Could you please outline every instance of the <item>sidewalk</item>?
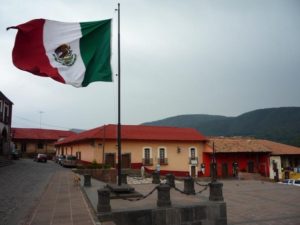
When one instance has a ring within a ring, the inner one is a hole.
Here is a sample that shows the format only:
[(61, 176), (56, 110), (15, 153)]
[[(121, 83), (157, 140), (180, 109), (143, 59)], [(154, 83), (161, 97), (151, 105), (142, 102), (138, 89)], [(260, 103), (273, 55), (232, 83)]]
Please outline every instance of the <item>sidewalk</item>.
[(82, 193), (79, 185), (74, 185), (73, 178), (73, 173), (68, 170), (60, 171), (55, 173), (51, 179), (47, 188), (39, 200), (39, 203), (36, 207), (31, 217), (25, 225), (97, 225), (94, 221), (93, 216), (90, 211), (88, 206)]

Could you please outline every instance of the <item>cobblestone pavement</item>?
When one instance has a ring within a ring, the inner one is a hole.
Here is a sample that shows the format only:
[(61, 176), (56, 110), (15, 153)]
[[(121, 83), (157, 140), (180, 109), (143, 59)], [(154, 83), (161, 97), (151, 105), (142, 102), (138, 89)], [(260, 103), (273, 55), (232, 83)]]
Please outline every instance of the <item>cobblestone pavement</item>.
[(222, 181), (224, 185), (223, 191), (225, 200), (227, 204), (228, 224), (231, 225), (300, 225), (300, 187), (280, 184), (270, 182), (266, 182), (251, 180), (246, 180), (242, 181)]
[(53, 174), (57, 171), (61, 171), (66, 170), (49, 160), (47, 163), (40, 163), (34, 162), (30, 159), (21, 159), (14, 161), (13, 165), (2, 167), (0, 169), (0, 225), (22, 225), (27, 218), (26, 217), (33, 209), (33, 208), (37, 203), (39, 198), (44, 191), (47, 186), (49, 181)]
[[(223, 193), (227, 208), (228, 225), (300, 225), (300, 187), (279, 184), (275, 183), (252, 180), (222, 180), (223, 186)], [(113, 210), (137, 209), (143, 207), (156, 207), (157, 194), (155, 193), (147, 198), (137, 202), (130, 202), (123, 200), (111, 200), (111, 205)], [(172, 189), (171, 192), (171, 198), (172, 204), (189, 204), (195, 201), (207, 201), (209, 196), (209, 189), (195, 196), (187, 196), (179, 193)], [(128, 181), (136, 190), (143, 194), (147, 194), (155, 185), (149, 183), (149, 179), (142, 180), (142, 179), (129, 178)], [(97, 202), (97, 189), (105, 184), (95, 180), (92, 180), (92, 187), (84, 189), (89, 197), (92, 204), (95, 209)], [(179, 189), (183, 190), (183, 182), (181, 181), (175, 183)], [(204, 188), (196, 185), (195, 184), (196, 193)], [(199, 183), (204, 184), (208, 182), (202, 181)]]
[(79, 184), (74, 183), (74, 174), (69, 170), (65, 170), (63, 171), (58, 171), (54, 174), (49, 183), (45, 191), (41, 197), (39, 203), (35, 209), (30, 219), (26, 224), (31, 225), (95, 225), (94, 219), (88, 205), (85, 201), (85, 199), (81, 191)]

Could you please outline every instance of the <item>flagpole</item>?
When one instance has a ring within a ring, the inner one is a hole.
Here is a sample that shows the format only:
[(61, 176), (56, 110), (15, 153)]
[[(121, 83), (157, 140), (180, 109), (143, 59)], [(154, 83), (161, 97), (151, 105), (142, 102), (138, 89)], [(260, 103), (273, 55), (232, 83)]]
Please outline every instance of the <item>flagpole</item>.
[(118, 3), (118, 44), (118, 125), (117, 132), (118, 158), (118, 185), (121, 186), (121, 145), (121, 93), (121, 79), (120, 54), (120, 3)]

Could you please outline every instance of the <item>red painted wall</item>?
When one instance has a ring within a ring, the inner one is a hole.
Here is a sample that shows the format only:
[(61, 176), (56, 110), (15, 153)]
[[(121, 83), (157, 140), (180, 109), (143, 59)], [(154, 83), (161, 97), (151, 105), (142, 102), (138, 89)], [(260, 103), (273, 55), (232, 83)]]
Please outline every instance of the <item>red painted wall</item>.
[[(264, 176), (269, 176), (269, 157), (268, 153), (216, 153), (217, 165), (217, 173), (218, 177), (222, 177), (223, 176), (222, 172), (222, 168), (224, 164), (228, 164), (227, 165), (228, 176), (233, 176), (233, 165), (232, 167), (233, 162), (237, 162), (238, 163), (239, 171), (244, 172), (250, 172), (249, 169), (249, 162), (253, 162), (253, 172), (255, 173), (259, 173)], [(205, 169), (205, 175), (203, 176), (210, 176), (210, 167), (211, 159), (212, 155), (208, 153), (203, 153), (203, 160), (206, 166)]]

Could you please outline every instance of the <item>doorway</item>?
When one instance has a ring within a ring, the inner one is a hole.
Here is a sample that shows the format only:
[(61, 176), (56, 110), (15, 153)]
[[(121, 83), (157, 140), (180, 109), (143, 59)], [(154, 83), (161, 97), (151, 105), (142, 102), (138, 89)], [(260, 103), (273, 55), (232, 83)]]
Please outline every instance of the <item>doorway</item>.
[(228, 164), (226, 163), (222, 163), (222, 177), (228, 177)]
[(195, 166), (191, 166), (191, 177), (196, 177), (196, 167)]
[(252, 161), (248, 161), (248, 172), (250, 173), (254, 173), (254, 162)]
[(105, 156), (105, 163), (106, 165), (110, 165), (111, 167), (115, 167), (116, 162), (115, 159), (115, 153), (106, 153)]
[(122, 161), (121, 162), (122, 168), (130, 168), (131, 166), (131, 154), (129, 153), (124, 153), (126, 154), (122, 154), (122, 159), (121, 159)]

